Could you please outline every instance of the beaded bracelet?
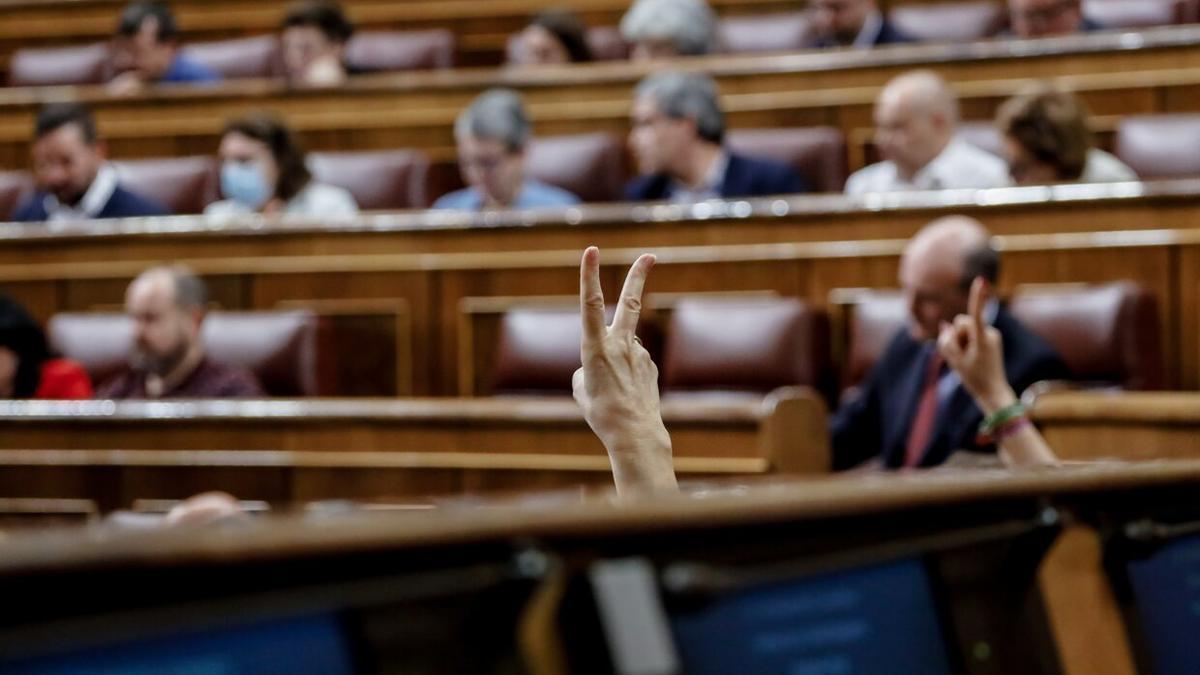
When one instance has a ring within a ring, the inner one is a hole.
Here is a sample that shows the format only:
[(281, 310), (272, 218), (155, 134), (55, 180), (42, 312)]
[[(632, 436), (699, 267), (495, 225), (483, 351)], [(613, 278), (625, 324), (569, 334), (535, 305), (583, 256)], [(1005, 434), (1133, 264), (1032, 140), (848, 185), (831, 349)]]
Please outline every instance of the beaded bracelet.
[(978, 445), (990, 445), (1013, 434), (1028, 421), (1026, 406), (1018, 402), (997, 411), (987, 416), (979, 426), (976, 440)]

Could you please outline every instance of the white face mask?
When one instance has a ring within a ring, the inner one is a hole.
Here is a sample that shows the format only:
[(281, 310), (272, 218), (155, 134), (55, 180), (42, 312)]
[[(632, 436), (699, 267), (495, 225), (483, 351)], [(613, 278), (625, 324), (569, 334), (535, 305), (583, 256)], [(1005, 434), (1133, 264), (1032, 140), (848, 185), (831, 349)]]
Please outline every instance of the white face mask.
[(247, 162), (227, 161), (221, 166), (220, 181), (222, 194), (254, 211), (261, 209), (272, 196), (273, 190), (267, 183), (261, 170), (256, 166)]

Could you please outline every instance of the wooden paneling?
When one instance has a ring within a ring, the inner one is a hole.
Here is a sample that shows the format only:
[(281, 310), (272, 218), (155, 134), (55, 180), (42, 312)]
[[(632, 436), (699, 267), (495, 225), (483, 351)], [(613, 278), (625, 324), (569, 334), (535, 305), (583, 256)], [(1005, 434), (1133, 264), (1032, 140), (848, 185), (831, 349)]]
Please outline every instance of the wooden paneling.
[[(538, 135), (603, 131), (625, 134), (632, 87), (655, 65), (622, 63), (584, 65), (527, 72), (464, 69), (449, 73), (413, 73), (366, 76), (338, 90), (295, 91), (276, 83), (256, 81), (229, 82), (213, 88), (158, 90), (139, 97), (112, 99), (100, 88), (11, 89), (0, 91), (0, 166), (26, 166), (31, 124), (39, 102), (67, 97), (90, 102), (114, 157), (156, 157), (214, 153), (225, 119), (255, 109), (275, 109), (299, 131), (311, 150), (354, 150), (408, 147), (426, 149), (437, 162), (453, 158), (452, 120), (479, 91), (489, 86), (513, 86), (524, 92)], [(1118, 34), (1093, 34), (1057, 41), (1026, 43), (1019, 49), (1001, 41), (963, 45), (914, 45), (873, 52), (730, 56), (680, 60), (679, 67), (710, 71), (719, 81), (730, 128), (833, 125), (850, 135), (871, 125), (871, 107), (881, 85), (897, 73), (916, 67), (933, 67), (958, 87), (967, 119), (989, 118), (998, 103), (1040, 78), (1051, 78), (1081, 94), (1099, 116), (1194, 110), (1194, 99), (1171, 93), (1200, 83), (1192, 65), (1200, 52), (1200, 29), (1186, 27), (1151, 30), (1141, 36), (1142, 46), (1131, 50)]]
[(1053, 392), (1038, 397), (1033, 414), (1048, 443), (1063, 460), (1089, 460), (1112, 459), (1132, 461), (1200, 457), (1200, 395), (1193, 392), (1139, 393)]

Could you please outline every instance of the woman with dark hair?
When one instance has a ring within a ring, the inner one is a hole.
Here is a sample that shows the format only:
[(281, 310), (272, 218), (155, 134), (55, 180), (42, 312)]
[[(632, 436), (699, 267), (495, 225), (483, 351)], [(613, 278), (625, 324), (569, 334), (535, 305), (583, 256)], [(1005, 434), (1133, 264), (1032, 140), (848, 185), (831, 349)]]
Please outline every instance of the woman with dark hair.
[(278, 119), (263, 115), (252, 115), (229, 122), (224, 130), (218, 153), (221, 162), (220, 181), (223, 200), (212, 203), (204, 210), (207, 216), (228, 216), (258, 213), (273, 215), (282, 214), (314, 217), (352, 215), (358, 212), (358, 207), (352, 195), (343, 188), (316, 182), (305, 164), (305, 155), (291, 130)]
[(587, 62), (593, 59), (586, 37), (586, 26), (581, 18), (574, 11), (564, 8), (551, 8), (540, 12), (533, 17), (528, 25), (514, 40), (508, 56), (509, 63), (516, 65), (542, 65)]
[(67, 359), (51, 358), (44, 333), (41, 328), (18, 303), (0, 295), (0, 398), (13, 399), (85, 399), (93, 397), (93, 390), (90, 378), (80, 365)]

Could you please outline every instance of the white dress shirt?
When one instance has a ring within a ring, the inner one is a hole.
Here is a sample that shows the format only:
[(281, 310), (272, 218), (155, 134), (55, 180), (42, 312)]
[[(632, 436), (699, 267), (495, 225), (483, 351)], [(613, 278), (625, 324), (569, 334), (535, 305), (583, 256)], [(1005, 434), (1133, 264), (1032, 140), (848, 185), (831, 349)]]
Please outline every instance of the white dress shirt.
[(676, 178), (671, 179), (669, 188), (670, 202), (678, 204), (688, 204), (721, 197), (721, 189), (724, 183), (729, 161), (728, 153), (721, 151), (711, 162), (701, 186), (695, 190), (691, 189)]
[(890, 161), (883, 161), (866, 167), (852, 174), (846, 183), (845, 194), (854, 196), (877, 192), (971, 188), (977, 189), (1007, 187), (1011, 186), (1012, 182), (1006, 162), (1000, 158), (965, 141), (955, 137), (942, 152), (914, 175), (911, 181), (902, 179), (895, 164)]
[(1088, 153), (1085, 166), (1079, 182), (1084, 183), (1098, 183), (1136, 181), (1140, 179), (1133, 170), (1116, 157), (1109, 153), (1093, 147)]
[(53, 194), (46, 194), (43, 204), (47, 215), (47, 222), (61, 222), (93, 219), (103, 210), (111, 198), (118, 184), (118, 177), (114, 168), (106, 163), (101, 166), (91, 184), (76, 206), (61, 204)]

